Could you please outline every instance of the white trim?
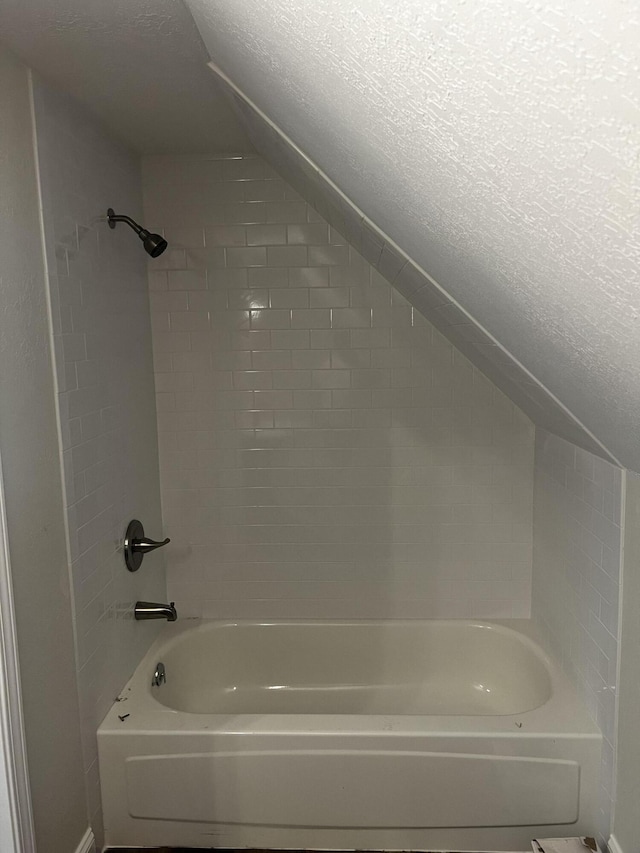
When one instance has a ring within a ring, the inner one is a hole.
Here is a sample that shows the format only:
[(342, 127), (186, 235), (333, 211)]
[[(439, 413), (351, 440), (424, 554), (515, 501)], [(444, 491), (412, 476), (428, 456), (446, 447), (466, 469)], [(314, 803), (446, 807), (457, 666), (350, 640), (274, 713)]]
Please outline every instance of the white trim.
[(615, 835), (612, 834), (609, 838), (607, 845), (608, 847), (609, 853), (623, 853), (623, 850), (616, 838)]
[(324, 182), (328, 184), (359, 217), (371, 225), (393, 249), (399, 255), (413, 266), (463, 314), (467, 317), (470, 324), (480, 329), (484, 335), (527, 375), (529, 381), (543, 390), (556, 406), (563, 410), (566, 416), (596, 444), (600, 447), (607, 456), (607, 460), (620, 467), (624, 467), (599, 439), (577, 418), (557, 396), (553, 393), (454, 298), (430, 275), (420, 266), (382, 230), (366, 216), (364, 212), (344, 193), (316, 163), (295, 144), (291, 138), (250, 99), (216, 63), (209, 61), (206, 65), (273, 130), (314, 171), (319, 174)]
[(35, 853), (36, 847), (29, 783), (25, 735), (22, 708), (15, 613), (13, 599), (2, 471), (0, 461), (0, 741), (0, 753), (4, 763), (4, 782), (6, 786), (6, 800), (3, 804), (9, 813), (2, 816), (8, 818), (11, 837), (7, 840), (12, 846), (7, 853)]
[(91, 828), (87, 828), (87, 829), (76, 849), (74, 853), (95, 853), (96, 849), (95, 844), (95, 839)]

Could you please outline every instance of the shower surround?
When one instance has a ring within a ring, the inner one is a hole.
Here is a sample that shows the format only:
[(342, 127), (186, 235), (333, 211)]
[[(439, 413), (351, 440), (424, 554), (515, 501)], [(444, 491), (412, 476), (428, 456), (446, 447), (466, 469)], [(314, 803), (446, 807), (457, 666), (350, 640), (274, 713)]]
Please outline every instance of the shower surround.
[(181, 616), (232, 618), (526, 617), (530, 613), (533, 428), (529, 420), (418, 313), (259, 157), (159, 157), (143, 160), (145, 223), (168, 238), (171, 249), (149, 266), (164, 525), (169, 545), (168, 596), (176, 601)]

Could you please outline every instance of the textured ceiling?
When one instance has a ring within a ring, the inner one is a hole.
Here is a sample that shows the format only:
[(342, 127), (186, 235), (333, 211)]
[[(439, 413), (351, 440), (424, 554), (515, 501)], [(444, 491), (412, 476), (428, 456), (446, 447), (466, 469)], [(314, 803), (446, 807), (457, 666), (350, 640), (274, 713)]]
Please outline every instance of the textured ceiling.
[(640, 73), (640, 9), (634, 2), (593, 0), (519, 0), (444, 0), (427, 4), (418, 0), (209, 0), (188, 0), (212, 59), (241, 90), (300, 147), (337, 186), (535, 376), (625, 465), (640, 470)]
[(0, 38), (33, 68), (86, 104), (111, 130), (133, 149), (143, 153), (224, 152), (248, 150), (250, 143), (205, 66), (208, 57), (191, 16), (181, 0), (0, 0)]

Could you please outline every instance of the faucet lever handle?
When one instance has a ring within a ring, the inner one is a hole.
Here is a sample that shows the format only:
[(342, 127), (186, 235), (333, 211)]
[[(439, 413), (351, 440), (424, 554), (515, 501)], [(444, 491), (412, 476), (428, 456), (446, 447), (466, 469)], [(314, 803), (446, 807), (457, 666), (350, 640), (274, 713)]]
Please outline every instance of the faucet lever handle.
[(156, 541), (146, 537), (138, 539), (133, 539), (131, 543), (131, 550), (135, 553), (142, 553), (143, 555), (158, 548), (165, 546), (171, 541), (170, 538), (166, 538), (162, 541)]

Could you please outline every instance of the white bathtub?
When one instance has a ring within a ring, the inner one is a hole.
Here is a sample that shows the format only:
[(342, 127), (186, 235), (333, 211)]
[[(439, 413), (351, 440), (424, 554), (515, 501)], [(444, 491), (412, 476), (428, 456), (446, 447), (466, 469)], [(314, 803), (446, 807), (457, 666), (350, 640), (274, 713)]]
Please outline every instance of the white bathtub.
[[(189, 621), (167, 625), (97, 732), (107, 846), (162, 846), (283, 848), (443, 850), (526, 850), (532, 836), (594, 834), (601, 737), (561, 672), (533, 640), (528, 623), (445, 621), (228, 623)], [(167, 683), (156, 688), (150, 683), (158, 661), (165, 663)]]

